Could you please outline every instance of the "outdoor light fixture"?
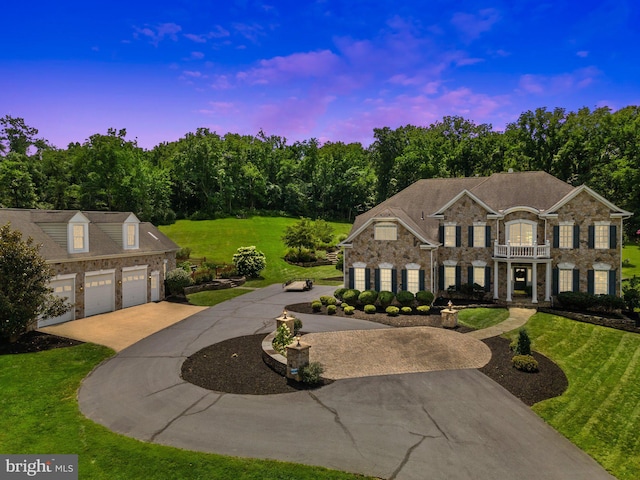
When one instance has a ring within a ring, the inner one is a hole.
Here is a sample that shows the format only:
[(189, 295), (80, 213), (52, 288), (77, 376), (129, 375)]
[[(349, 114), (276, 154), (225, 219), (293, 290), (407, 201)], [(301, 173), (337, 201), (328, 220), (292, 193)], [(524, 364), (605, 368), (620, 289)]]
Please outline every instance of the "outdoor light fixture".
[(286, 309), (284, 309), (282, 315), (283, 319), (287, 319), (287, 313)]
[(297, 343), (298, 348), (300, 345), (300, 335), (297, 335), (296, 337)]

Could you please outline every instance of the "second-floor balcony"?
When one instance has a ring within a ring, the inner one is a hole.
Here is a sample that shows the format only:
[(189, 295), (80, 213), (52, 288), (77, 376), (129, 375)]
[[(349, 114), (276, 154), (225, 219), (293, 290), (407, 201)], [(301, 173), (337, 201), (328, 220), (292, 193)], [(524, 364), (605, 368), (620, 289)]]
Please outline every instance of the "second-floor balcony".
[(505, 245), (499, 245), (496, 240), (494, 247), (494, 258), (521, 259), (527, 259), (550, 258), (550, 244), (548, 241), (543, 245), (539, 245), (535, 244), (531, 245), (517, 245), (508, 243)]

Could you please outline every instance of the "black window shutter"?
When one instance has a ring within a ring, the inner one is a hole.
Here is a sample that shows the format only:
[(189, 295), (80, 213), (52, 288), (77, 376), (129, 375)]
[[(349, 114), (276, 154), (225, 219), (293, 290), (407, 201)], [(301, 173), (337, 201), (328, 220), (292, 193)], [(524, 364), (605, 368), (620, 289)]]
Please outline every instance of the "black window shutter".
[(352, 289), (354, 288), (354, 280), (355, 282), (354, 275), (354, 268), (349, 268), (349, 288)]
[(460, 247), (461, 245), (461, 226), (456, 226), (456, 247)]
[(396, 269), (392, 269), (391, 273), (392, 275), (392, 291), (393, 293), (397, 293), (397, 271)]
[(573, 248), (578, 249), (580, 245), (580, 226), (578, 225), (574, 225), (573, 234)]
[(616, 295), (616, 270), (610, 270), (609, 273), (609, 295)]
[(559, 270), (558, 268), (554, 268), (552, 274), (552, 293), (556, 296), (559, 292)]
[(487, 225), (486, 227), (485, 234), (485, 247), (490, 247), (491, 245), (491, 226)]
[(419, 273), (419, 289), (421, 290), (425, 290), (425, 270), (420, 270)]
[(610, 225), (610, 243), (609, 248), (613, 249), (617, 248), (617, 226), (615, 225)]
[(491, 267), (487, 266), (485, 268), (485, 280), (484, 289), (487, 293), (488, 292), (490, 291), (491, 279)]
[(380, 290), (380, 271), (377, 267), (374, 271), (374, 286), (375, 290), (379, 292)]
[(439, 290), (444, 290), (444, 265), (442, 265), (438, 267), (438, 280)]
[(401, 272), (401, 290), (407, 290), (407, 271), (406, 269), (402, 269)]
[(474, 283), (473, 278), (473, 266), (468, 266), (468, 272), (467, 270), (468, 276), (468, 282), (469, 284), (473, 284)]
[(442, 244), (444, 244), (444, 227), (445, 226), (441, 225), (439, 227), (439, 242)]
[(559, 248), (560, 232), (559, 226), (553, 226), (553, 248)]
[(473, 247), (474, 243), (474, 228), (473, 226), (469, 226), (468, 229), (468, 245), (469, 247)]
[(367, 268), (365, 270), (365, 290), (371, 289), (370, 288), (370, 270), (371, 269)]
[(459, 290), (461, 285), (461, 274), (462, 274), (460, 265), (457, 265), (455, 268), (455, 284), (456, 290)]
[(587, 281), (587, 289), (588, 293), (593, 294), (594, 292), (594, 285), (595, 281), (594, 270), (588, 270)]
[(579, 292), (579, 271), (578, 269), (574, 269), (573, 272), (573, 291), (575, 292)]
[(595, 246), (595, 227), (591, 224), (588, 228), (588, 248), (593, 249)]

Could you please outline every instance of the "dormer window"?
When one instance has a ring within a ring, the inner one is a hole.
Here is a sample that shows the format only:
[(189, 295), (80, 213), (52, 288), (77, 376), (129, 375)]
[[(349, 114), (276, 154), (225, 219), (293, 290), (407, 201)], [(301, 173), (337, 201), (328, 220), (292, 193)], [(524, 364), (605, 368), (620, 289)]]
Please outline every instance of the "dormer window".
[(69, 220), (67, 233), (68, 237), (67, 246), (68, 253), (85, 253), (89, 251), (89, 238), (88, 234), (89, 228), (89, 220), (81, 213), (77, 213), (74, 217)]
[(123, 245), (124, 249), (139, 249), (139, 221), (132, 213), (123, 224)]

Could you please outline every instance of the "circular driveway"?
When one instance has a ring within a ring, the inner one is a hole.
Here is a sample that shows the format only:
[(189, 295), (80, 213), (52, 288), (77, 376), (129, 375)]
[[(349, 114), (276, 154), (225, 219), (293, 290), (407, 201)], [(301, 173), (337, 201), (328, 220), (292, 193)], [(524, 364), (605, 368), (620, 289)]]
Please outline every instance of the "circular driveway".
[[(83, 382), (78, 394), (80, 410), (88, 417), (114, 431), (142, 440), (194, 450), (245, 457), (264, 458), (321, 466), (389, 479), (479, 479), (512, 478), (515, 471), (521, 479), (567, 480), (588, 478), (592, 480), (613, 478), (592, 459), (547, 425), (525, 405), (476, 369), (464, 369), (342, 379), (320, 389), (270, 396), (234, 395), (206, 390), (180, 379), (181, 365), (188, 356), (209, 345), (242, 335), (269, 333), (275, 329), (275, 319), (286, 305), (309, 300), (332, 292), (332, 287), (317, 287), (306, 293), (283, 293), (279, 284), (240, 296), (196, 314), (131, 346), (99, 365)], [(309, 333), (345, 330), (381, 330), (387, 327), (361, 320), (298, 314)]]

